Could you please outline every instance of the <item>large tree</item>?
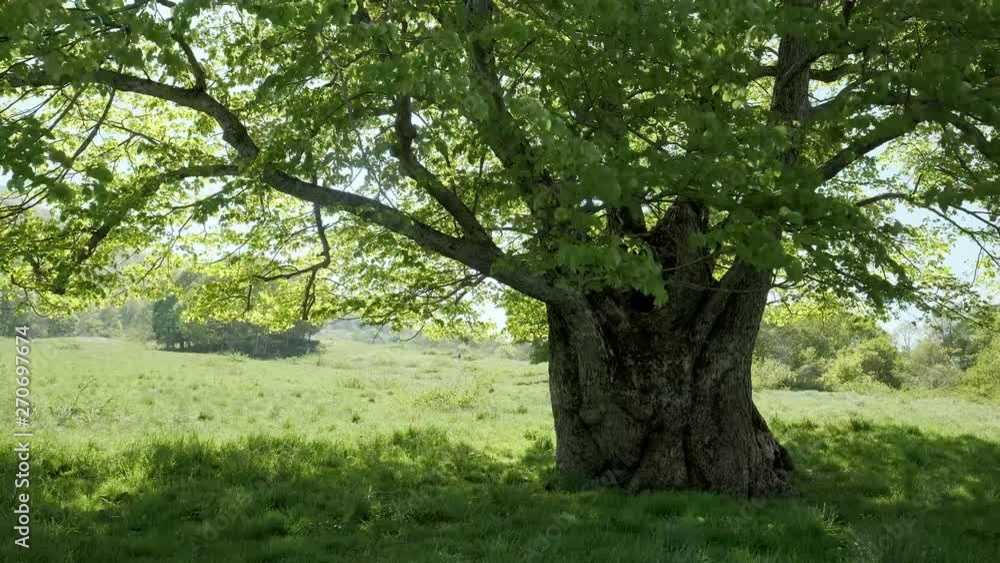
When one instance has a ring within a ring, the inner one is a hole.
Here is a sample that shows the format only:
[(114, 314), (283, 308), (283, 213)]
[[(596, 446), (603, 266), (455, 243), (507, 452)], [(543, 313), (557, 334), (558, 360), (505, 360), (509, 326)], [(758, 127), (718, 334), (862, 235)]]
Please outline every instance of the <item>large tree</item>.
[(1000, 4), (983, 0), (624, 0), (377, 1), (371, 0), (6, 0), (0, 20), (0, 95), (3, 99), (0, 156), (7, 183), (2, 214), (4, 283), (53, 303), (104, 297), (118, 286), (137, 290), (183, 267), (206, 275), (189, 307), (217, 316), (270, 315), (271, 322), (352, 314), (409, 325), (423, 319), (438, 327), (475, 317), (476, 302), (493, 301), (509, 308), (511, 332), (530, 333), (532, 313), (543, 309), (550, 347), (549, 376), (559, 472), (629, 487), (689, 487), (748, 496), (786, 492), (792, 463), (751, 401), (750, 358), (765, 305), (775, 288), (858, 300), (877, 310), (904, 301), (953, 310), (965, 308), (977, 294), (943, 266), (950, 235), (959, 232), (981, 242), (984, 262), (992, 259), (1000, 151)]

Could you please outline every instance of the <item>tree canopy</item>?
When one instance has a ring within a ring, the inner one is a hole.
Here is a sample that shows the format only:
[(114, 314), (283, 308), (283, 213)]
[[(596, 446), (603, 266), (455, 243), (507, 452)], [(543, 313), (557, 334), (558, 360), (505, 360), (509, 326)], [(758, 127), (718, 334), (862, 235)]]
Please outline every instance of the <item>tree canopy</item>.
[[(0, 20), (0, 166), (6, 182), (0, 212), (2, 285), (45, 298), (52, 307), (111, 296), (121, 288), (160, 291), (182, 268), (205, 276), (188, 307), (214, 317), (255, 316), (255, 320), (287, 325), (302, 317), (360, 316), (378, 322), (476, 326), (476, 304), (489, 301), (507, 305), (522, 339), (537, 337), (537, 301), (555, 303), (594, 291), (630, 292), (654, 305), (668, 300), (663, 272), (702, 261), (713, 284), (724, 290), (745, 267), (771, 272), (776, 289), (858, 300), (879, 309), (903, 302), (966, 313), (983, 295), (972, 284), (991, 281), (996, 266), (1000, 183), (1000, 4), (991, 1), (717, 0), (467, 0), (463, 2), (304, 0), (70, 1), (6, 0)], [(705, 209), (708, 224), (683, 241), (658, 227), (679, 201)], [(953, 274), (945, 262), (956, 236), (972, 238), (981, 250), (974, 281)], [(807, 95), (782, 96), (785, 81), (805, 79)], [(676, 247), (667, 263), (656, 254), (666, 244)]]

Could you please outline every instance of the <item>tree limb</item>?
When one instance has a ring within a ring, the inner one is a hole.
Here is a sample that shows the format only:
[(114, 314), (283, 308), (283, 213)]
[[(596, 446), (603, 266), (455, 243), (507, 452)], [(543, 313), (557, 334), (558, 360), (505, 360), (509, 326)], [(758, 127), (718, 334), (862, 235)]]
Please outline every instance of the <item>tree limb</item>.
[[(498, 248), (447, 235), (395, 209), (373, 199), (354, 193), (328, 188), (297, 178), (266, 164), (261, 167), (260, 179), (268, 186), (298, 199), (343, 210), (412, 240), (422, 247), (467, 265), (541, 301), (558, 302), (566, 299), (566, 292), (557, 289), (544, 279), (511, 268), (501, 271), (494, 269), (501, 260), (507, 258)], [(223, 131), (223, 138), (246, 161), (255, 160), (260, 153), (260, 149), (250, 136), (248, 130), (234, 113), (205, 92), (170, 85), (113, 71), (99, 70), (72, 80), (57, 81), (40, 72), (30, 71), (16, 75), (8, 74), (3, 81), (14, 87), (33, 87), (59, 85), (71, 82), (104, 84), (120, 90), (150, 96), (201, 112), (213, 118)]]
[[(848, 75), (862, 69), (860, 65), (852, 63), (845, 63), (832, 68), (817, 70), (811, 68), (809, 77), (811, 81), (816, 81), (828, 83), (835, 82)], [(777, 67), (773, 65), (762, 65), (751, 72), (750, 76), (751, 81), (766, 77), (777, 77)]]
[(908, 200), (911, 196), (911, 194), (900, 192), (888, 192), (886, 193), (878, 194), (870, 197), (855, 201), (854, 204), (858, 207), (862, 207), (883, 201), (900, 199), (898, 200)]
[(449, 236), (403, 213), (376, 200), (354, 193), (327, 188), (292, 176), (268, 167), (261, 176), (264, 182), (279, 191), (301, 200), (344, 210), (364, 220), (384, 227), (413, 241), (423, 248), (453, 259), (539, 300), (547, 302), (563, 302), (567, 296), (543, 279), (532, 275), (523, 270), (505, 266), (502, 261), (509, 258), (496, 247), (490, 248), (472, 241)]
[(858, 139), (832, 157), (818, 169), (823, 182), (830, 180), (869, 152), (893, 140), (913, 131), (924, 119), (910, 112), (894, 115), (880, 122), (872, 131)]
[(488, 111), (485, 119), (474, 120), (480, 134), (504, 167), (516, 174), (517, 184), (528, 207), (545, 221), (549, 220), (547, 211), (539, 208), (534, 196), (535, 188), (540, 187), (548, 189), (554, 189), (553, 181), (546, 173), (537, 171), (535, 164), (535, 151), (527, 137), (517, 124), (507, 107), (495, 60), (492, 41), (484, 37), (485, 33), (492, 24), (495, 7), (492, 0), (465, 0), (465, 25), (463, 31), (467, 40), (467, 53), (471, 66), (473, 81), (486, 96)]
[(109, 70), (100, 69), (91, 73), (61, 80), (55, 80), (40, 71), (30, 71), (16, 75), (12, 73), (5, 77), (5, 82), (14, 87), (32, 87), (62, 85), (66, 83), (92, 83), (103, 84), (119, 90), (155, 97), (205, 114), (213, 118), (223, 130), (223, 139), (236, 150), (240, 157), (247, 160), (253, 160), (259, 154), (260, 150), (249, 134), (246, 128), (234, 113), (205, 92), (187, 88), (182, 88), (147, 79)]
[(938, 116), (937, 121), (954, 126), (970, 144), (976, 148), (983, 156), (1000, 165), (1000, 144), (989, 140), (980, 129), (957, 114), (950, 112), (943, 112)]
[[(152, 197), (165, 182), (197, 177), (217, 177), (237, 175), (239, 171), (237, 166), (218, 164), (220, 165), (193, 165), (180, 168), (160, 174), (144, 183), (136, 193), (126, 200), (127, 205), (120, 199), (116, 201), (122, 207), (112, 212), (90, 231), (90, 236), (85, 244), (73, 253), (73, 265), (81, 265), (93, 256), (100, 245), (125, 219), (129, 211), (136, 209), (145, 201)], [(62, 267), (52, 284), (52, 293), (65, 294), (71, 273), (70, 268)], [(129, 201), (134, 199), (139, 201)]]
[(70, 158), (69, 162), (59, 176), (61, 180), (72, 168), (73, 164), (77, 159), (90, 146), (107, 117), (114, 102), (116, 91), (112, 89), (101, 115), (93, 126), (85, 139)]
[(416, 137), (416, 129), (412, 122), (412, 110), (410, 97), (401, 97), (397, 102), (397, 113), (395, 123), (396, 142), (393, 153), (400, 163), (400, 167), (405, 175), (413, 180), (451, 214), (458, 223), (465, 237), (482, 244), (493, 246), (492, 240), (474, 214), (456, 194), (450, 190), (429, 170), (420, 163), (413, 150), (413, 142)]
[(175, 40), (184, 53), (192, 69), (192, 73), (195, 80), (195, 90), (204, 91), (207, 89), (206, 74), (204, 69), (198, 60), (190, 46), (179, 32), (173, 35)]
[(313, 204), (313, 215), (317, 233), (321, 244), (321, 251), (320, 255), (322, 259), (318, 262), (309, 266), (289, 272), (285, 272), (280, 274), (266, 275), (255, 275), (256, 279), (267, 282), (294, 278), (303, 274), (313, 272), (328, 267), (331, 262), (331, 248), (326, 233), (326, 229), (323, 223), (322, 218), (321, 210), (319, 205)]

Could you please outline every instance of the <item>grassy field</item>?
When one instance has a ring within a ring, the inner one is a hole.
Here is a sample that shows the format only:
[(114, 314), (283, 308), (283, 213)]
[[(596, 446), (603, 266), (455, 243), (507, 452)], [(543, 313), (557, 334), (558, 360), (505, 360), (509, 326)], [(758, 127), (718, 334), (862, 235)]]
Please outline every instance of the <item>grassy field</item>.
[[(475, 562), (992, 562), (1000, 552), (1000, 407), (948, 398), (777, 391), (759, 393), (757, 403), (799, 464), (796, 497), (753, 502), (688, 492), (627, 493), (607, 490), (571, 492), (550, 490), (553, 461), (551, 424), (544, 367), (495, 358), (463, 357), (399, 346), (327, 341), (323, 353), (294, 360), (261, 362), (233, 356), (168, 353), (121, 341), (81, 338), (36, 340), (32, 349), (31, 550), (13, 546), (14, 425), (1, 441), (5, 531), (0, 560), (6, 562)], [(13, 412), (13, 345), (0, 349), (4, 397)]]

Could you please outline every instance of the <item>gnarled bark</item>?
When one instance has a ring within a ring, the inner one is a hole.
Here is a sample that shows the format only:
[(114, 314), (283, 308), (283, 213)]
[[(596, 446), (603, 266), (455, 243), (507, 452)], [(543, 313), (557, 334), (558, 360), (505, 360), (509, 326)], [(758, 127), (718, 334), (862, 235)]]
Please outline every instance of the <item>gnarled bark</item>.
[(613, 296), (594, 296), (578, 303), (548, 307), (550, 347), (550, 390), (557, 437), (557, 468), (560, 474), (578, 476), (632, 489), (659, 488), (692, 488), (743, 496), (767, 496), (788, 493), (792, 463), (785, 449), (776, 441), (751, 399), (750, 360), (764, 306), (771, 275), (750, 270), (727, 291), (722, 306), (713, 311), (708, 305), (720, 293), (703, 291), (698, 314), (688, 315), (689, 304), (639, 311)]

